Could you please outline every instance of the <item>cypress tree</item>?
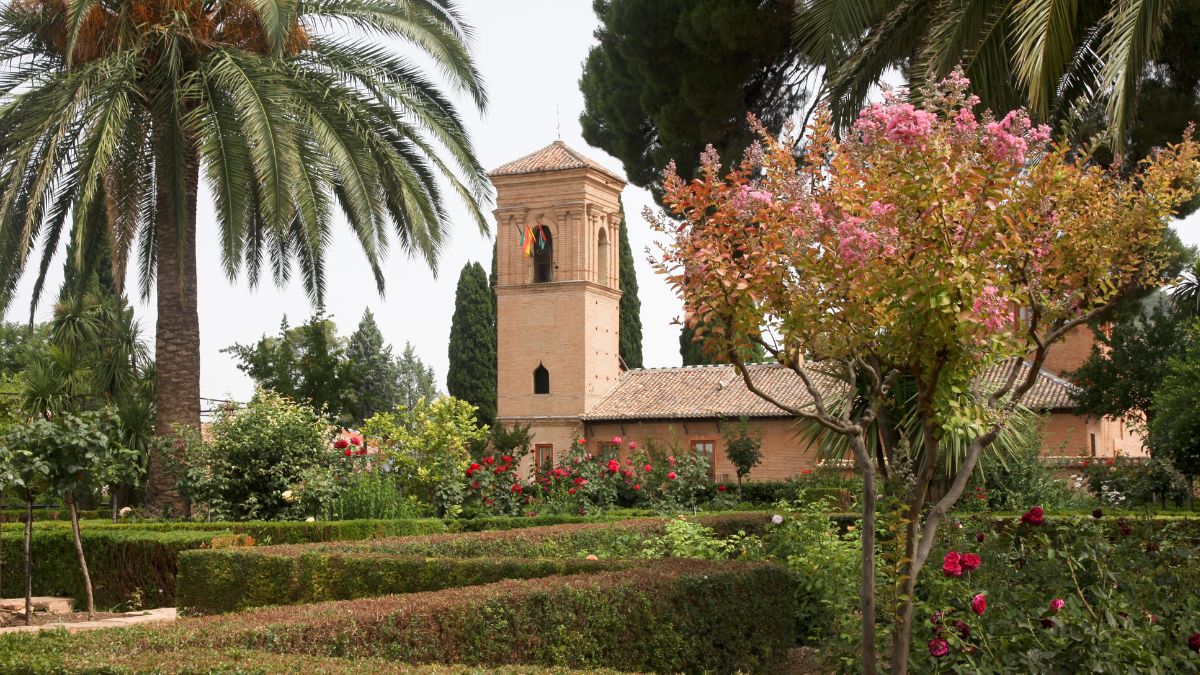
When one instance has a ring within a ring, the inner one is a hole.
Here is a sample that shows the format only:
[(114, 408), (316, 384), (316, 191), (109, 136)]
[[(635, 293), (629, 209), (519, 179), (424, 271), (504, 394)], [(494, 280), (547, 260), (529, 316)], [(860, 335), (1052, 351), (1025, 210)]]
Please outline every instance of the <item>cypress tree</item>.
[(391, 347), (386, 342), (370, 310), (366, 309), (355, 332), (350, 337), (346, 354), (353, 384), (350, 394), (352, 416), (355, 423), (361, 423), (378, 412), (391, 411), (400, 400), (399, 369)]
[(622, 206), (619, 240), (619, 272), (622, 295), (619, 306), (619, 355), (628, 368), (643, 368), (642, 343), (642, 327), (640, 317), (640, 302), (633, 256), (629, 242), (627, 225)]
[(487, 275), (478, 262), (466, 264), (461, 272), (457, 286), (449, 343), (449, 366), (447, 376), (447, 391), (452, 396), (467, 401), (478, 408), (477, 421), (481, 424), (491, 424), (496, 414), (497, 388), (495, 314), (489, 291)]

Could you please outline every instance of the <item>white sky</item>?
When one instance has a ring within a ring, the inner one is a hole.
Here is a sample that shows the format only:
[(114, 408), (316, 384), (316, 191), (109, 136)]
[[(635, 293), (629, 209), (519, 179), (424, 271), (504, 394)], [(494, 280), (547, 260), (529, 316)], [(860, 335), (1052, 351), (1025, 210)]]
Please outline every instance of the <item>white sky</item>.
[[(596, 24), (591, 0), (464, 0), (461, 7), (476, 30), (475, 54), (490, 95), (489, 110), (481, 117), (459, 98), (483, 166), (490, 169), (553, 142), (559, 123), (563, 141), (621, 174), (620, 162), (583, 142), (578, 120), (584, 104), (577, 84)], [(346, 225), (336, 229), (328, 260), (326, 309), (339, 324), (339, 333), (348, 337), (368, 306), (374, 314), (386, 339), (399, 351), (410, 340), (420, 357), (435, 368), (442, 389), (448, 361), (447, 345), (456, 283), (460, 269), (470, 260), (489, 266), (492, 240), (479, 234), (458, 202), (448, 204), (456, 223), (435, 277), (421, 262), (393, 254), (385, 265), (387, 294), (380, 299), (370, 274), (361, 270), (364, 259), (356, 240)], [(268, 281), (251, 290), (243, 278), (231, 282), (221, 273), (212, 202), (202, 191), (198, 233), (199, 301), (202, 349), (201, 393), (204, 397), (248, 399), (253, 384), (220, 349), (237, 342), (251, 343), (265, 333), (275, 333), (285, 313), (293, 326), (305, 320), (313, 311), (299, 283), (280, 289)], [(644, 360), (647, 367), (679, 365), (678, 328), (670, 322), (681, 313), (681, 306), (663, 280), (651, 271), (644, 252), (652, 237), (640, 211), (652, 201), (648, 191), (630, 186), (622, 194), (636, 263), (642, 310)], [(27, 273), (5, 319), (12, 321), (26, 320), (34, 273)], [(145, 338), (153, 343), (155, 306), (134, 300)], [(1185, 242), (1200, 245), (1200, 215), (1195, 214), (1176, 226)], [(61, 263), (54, 263), (46, 297), (53, 299), (61, 282)], [(44, 301), (37, 318), (46, 319), (52, 308)], [(132, 272), (127, 287), (137, 289), (136, 272)]]

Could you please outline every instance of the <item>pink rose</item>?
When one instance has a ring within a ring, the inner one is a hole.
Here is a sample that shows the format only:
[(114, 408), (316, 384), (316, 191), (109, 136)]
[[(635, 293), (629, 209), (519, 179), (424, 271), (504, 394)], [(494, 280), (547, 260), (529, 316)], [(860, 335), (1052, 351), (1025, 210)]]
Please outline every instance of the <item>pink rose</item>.
[(969, 572), (978, 569), (981, 564), (981, 559), (978, 555), (971, 553), (964, 553), (961, 557), (961, 565), (964, 570)]
[(618, 445), (622, 444), (623, 440), (621, 436), (613, 436), (611, 442)]
[(638, 446), (639, 445), (635, 442), (630, 442), (627, 447), (631, 450), (636, 450)]
[(1065, 605), (1065, 601), (1060, 598), (1055, 598), (1051, 601), (1049, 609), (1052, 613), (1056, 613), (1060, 611)]
[(949, 653), (949, 644), (945, 639), (938, 637), (929, 641), (928, 646), (931, 656), (937, 658), (941, 658), (945, 656)]
[(675, 472), (669, 472), (666, 477), (670, 480), (674, 480), (678, 477), (677, 476)]
[(986, 610), (987, 604), (986, 598), (984, 594), (976, 594), (971, 602), (971, 609), (978, 615), (983, 615)]
[(950, 551), (945, 555), (942, 568), (945, 575), (949, 577), (961, 577), (963, 570), (961, 564), (961, 557), (959, 553), (955, 551)]

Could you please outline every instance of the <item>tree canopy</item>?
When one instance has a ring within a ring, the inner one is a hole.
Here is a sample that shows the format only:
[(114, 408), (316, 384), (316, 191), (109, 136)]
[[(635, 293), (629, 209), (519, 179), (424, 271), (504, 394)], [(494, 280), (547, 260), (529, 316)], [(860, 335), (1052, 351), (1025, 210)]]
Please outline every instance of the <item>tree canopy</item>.
[(744, 117), (752, 110), (771, 128), (778, 129), (807, 96), (798, 73), (797, 53), (790, 38), (792, 3), (772, 0), (595, 0), (594, 7), (600, 25), (595, 32), (597, 43), (589, 52), (580, 81), (586, 107), (580, 118), (585, 141), (620, 159), (631, 183), (656, 190), (663, 166), (673, 159), (679, 161), (682, 175), (691, 176), (689, 163), (711, 142), (724, 157), (737, 157), (754, 137)]
[(460, 274), (455, 295), (455, 305), (449, 339), (449, 365), (447, 375), (447, 391), (451, 396), (464, 401), (475, 407), (477, 419), (481, 425), (490, 423), (495, 419), (497, 403), (497, 352), (495, 312), (487, 276), (478, 262), (465, 264)]

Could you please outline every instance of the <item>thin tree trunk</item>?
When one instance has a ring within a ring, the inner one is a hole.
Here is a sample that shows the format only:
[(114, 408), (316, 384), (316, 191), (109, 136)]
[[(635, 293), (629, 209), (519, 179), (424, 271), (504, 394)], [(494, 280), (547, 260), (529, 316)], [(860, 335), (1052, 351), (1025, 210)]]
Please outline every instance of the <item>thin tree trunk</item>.
[(77, 502), (72, 498), (68, 500), (75, 549), (77, 554), (86, 592), (87, 609), (88, 619), (92, 619), (95, 611), (94, 607), (93, 590), (90, 575), (82, 545), (78, 515)]
[[(178, 223), (170, 186), (175, 182), (166, 161), (156, 161), (156, 180), (157, 186), (155, 224), (157, 317), (155, 350), (156, 364), (155, 400), (156, 404), (155, 434), (160, 437), (174, 437), (177, 426), (199, 429), (200, 423), (200, 338), (197, 299), (196, 236), (195, 232), (199, 159), (193, 142), (184, 151), (183, 200), (184, 218)], [(179, 513), (183, 506), (172, 470), (178, 464), (157, 450), (150, 453), (147, 482), (147, 505), (158, 510), (169, 508)], [(169, 157), (171, 140), (167, 134), (168, 126), (156, 120), (155, 151), (157, 159)]]
[(26, 493), (25, 506), (24, 551), (25, 593), (25, 626), (32, 625), (32, 566), (31, 547), (33, 512), (33, 495)]
[(1186, 508), (1189, 512), (1193, 510), (1194, 475), (1189, 474), (1186, 479)]
[(860, 582), (860, 609), (862, 625), (861, 632), (861, 652), (863, 673), (869, 675), (877, 674), (876, 633), (875, 543), (875, 524), (876, 496), (875, 472), (872, 460), (867, 451), (862, 436), (850, 438), (863, 480), (862, 531), (862, 566)]

